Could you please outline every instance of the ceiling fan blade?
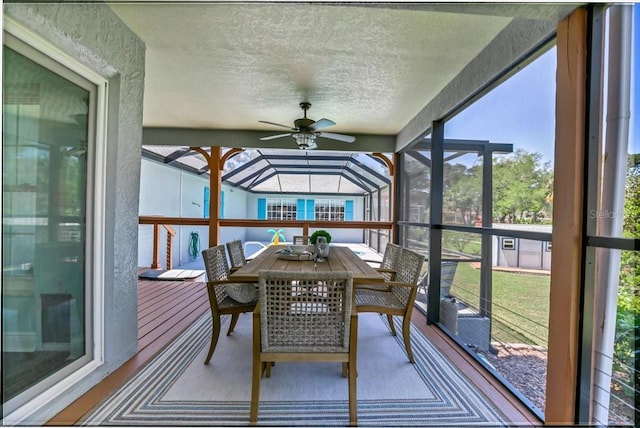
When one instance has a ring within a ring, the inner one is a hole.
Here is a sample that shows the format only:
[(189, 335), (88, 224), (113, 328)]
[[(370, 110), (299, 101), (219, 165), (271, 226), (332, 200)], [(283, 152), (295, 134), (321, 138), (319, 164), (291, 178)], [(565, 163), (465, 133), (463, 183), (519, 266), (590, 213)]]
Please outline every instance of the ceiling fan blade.
[(337, 140), (349, 143), (351, 143), (355, 142), (356, 138), (352, 136), (341, 134), (322, 132), (318, 134), (320, 137)]
[(292, 134), (290, 133), (286, 133), (288, 134), (280, 134), (264, 137), (260, 138), (260, 140), (264, 141), (284, 137), (291, 136)]
[(309, 127), (313, 130), (317, 130), (328, 127), (336, 125), (336, 123), (328, 119), (324, 118), (322, 118), (314, 123)]
[(289, 127), (291, 126), (276, 123), (267, 121), (260, 121), (258, 122), (272, 125), (286, 128), (292, 130), (296, 130), (295, 128)]

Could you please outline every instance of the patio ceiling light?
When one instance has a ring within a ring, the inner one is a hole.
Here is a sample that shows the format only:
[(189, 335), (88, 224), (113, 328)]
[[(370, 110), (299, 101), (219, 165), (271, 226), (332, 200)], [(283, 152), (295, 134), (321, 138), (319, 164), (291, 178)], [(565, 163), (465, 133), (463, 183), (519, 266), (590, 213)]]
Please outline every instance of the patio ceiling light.
[(292, 134), (299, 148), (303, 150), (312, 150), (317, 148), (317, 145), (315, 141), (316, 137), (315, 133), (300, 132)]

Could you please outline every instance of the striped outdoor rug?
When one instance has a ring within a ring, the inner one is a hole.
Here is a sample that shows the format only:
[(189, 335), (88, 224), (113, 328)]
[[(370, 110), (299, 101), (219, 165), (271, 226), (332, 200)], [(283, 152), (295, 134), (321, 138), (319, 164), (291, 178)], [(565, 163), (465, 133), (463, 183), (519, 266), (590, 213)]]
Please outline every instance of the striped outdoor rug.
[[(208, 313), (198, 320), (152, 361), (83, 419), (82, 425), (171, 426), (228, 426), (248, 424), (251, 388), (251, 346), (252, 338), (251, 315), (242, 314), (232, 337), (225, 336), (226, 329), (224, 325), (210, 366), (203, 365), (210, 341), (211, 321)], [(360, 314), (359, 319), (358, 356), (358, 423), (362, 426), (418, 426), (477, 425), (492, 426), (505, 425), (500, 412), (492, 406), (486, 398), (414, 328), (411, 334), (416, 365), (408, 362), (401, 336), (391, 337), (385, 318), (375, 314)], [(326, 363), (278, 363), (272, 370), (271, 378), (262, 378), (259, 425), (291, 426), (295, 425), (344, 426), (349, 424), (348, 409), (347, 380), (341, 376), (341, 365)], [(399, 320), (396, 328), (401, 331)]]

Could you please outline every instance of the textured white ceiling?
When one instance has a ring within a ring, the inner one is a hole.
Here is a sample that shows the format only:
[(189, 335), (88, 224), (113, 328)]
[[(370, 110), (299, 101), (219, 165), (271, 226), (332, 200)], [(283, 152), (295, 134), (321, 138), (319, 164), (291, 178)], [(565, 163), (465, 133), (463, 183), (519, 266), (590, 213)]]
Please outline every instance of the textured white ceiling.
[[(425, 106), (435, 106), (435, 116), (465, 99), (515, 61), (549, 33), (544, 33), (574, 6), (536, 3), (321, 3), (159, 2), (110, 3), (109, 6), (146, 45), (144, 118), (146, 149), (166, 155), (161, 147), (152, 148), (147, 145), (250, 147), (294, 148), (292, 137), (260, 142), (259, 137), (288, 132), (282, 128), (258, 122), (264, 120), (292, 126), (294, 120), (303, 116), (298, 104), (303, 100), (313, 103), (308, 115), (311, 119), (329, 118), (338, 124), (322, 131), (359, 135), (353, 146), (320, 139), (319, 150), (393, 151), (400, 136), (410, 142), (434, 116), (424, 117)], [(283, 172), (260, 184), (253, 191), (358, 192), (363, 190), (344, 177), (314, 174), (302, 175)], [(186, 156), (177, 162), (199, 169), (206, 165), (200, 156)], [(248, 161), (246, 152), (227, 163), (239, 167)], [(169, 147), (164, 151), (173, 152), (179, 147)]]
[(433, 5), (428, 11), (359, 5), (203, 3), (180, 4), (144, 3), (115, 3), (109, 5), (146, 44), (146, 61), (144, 123), (146, 127), (265, 130), (279, 133), (282, 129), (257, 122), (265, 120), (289, 125), (303, 114), (298, 105), (304, 99), (314, 104), (307, 115), (316, 120), (325, 116), (338, 124), (327, 131), (345, 133), (396, 134), (512, 20), (504, 13), (491, 13), (500, 7), (489, 5), (478, 14), (478, 5), (468, 8), (475, 13), (443, 12)]

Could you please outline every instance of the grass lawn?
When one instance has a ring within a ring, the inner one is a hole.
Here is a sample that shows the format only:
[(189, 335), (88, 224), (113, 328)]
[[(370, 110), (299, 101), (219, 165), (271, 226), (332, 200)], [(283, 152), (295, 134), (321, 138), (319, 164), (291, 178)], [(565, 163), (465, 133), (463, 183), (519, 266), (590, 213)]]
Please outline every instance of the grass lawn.
[[(492, 313), (492, 339), (508, 343), (523, 343), (547, 347), (550, 277), (546, 275), (536, 275), (494, 271), (493, 276)], [(472, 267), (470, 263), (459, 263), (453, 283), (451, 293), (475, 308), (479, 308), (479, 296), (480, 270)]]

